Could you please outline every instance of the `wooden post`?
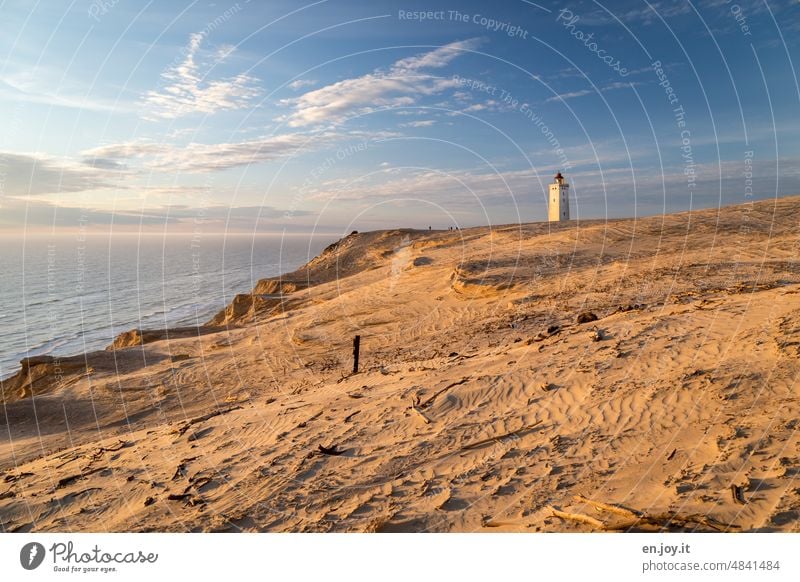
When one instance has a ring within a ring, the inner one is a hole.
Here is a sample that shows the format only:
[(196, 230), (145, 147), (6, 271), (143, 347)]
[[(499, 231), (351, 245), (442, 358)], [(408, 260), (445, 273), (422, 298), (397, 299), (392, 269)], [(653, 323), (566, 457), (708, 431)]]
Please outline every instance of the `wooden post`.
[(353, 372), (354, 374), (358, 373), (359, 358), (360, 342), (360, 335), (355, 335), (353, 343), (353, 361), (354, 359), (353, 368)]

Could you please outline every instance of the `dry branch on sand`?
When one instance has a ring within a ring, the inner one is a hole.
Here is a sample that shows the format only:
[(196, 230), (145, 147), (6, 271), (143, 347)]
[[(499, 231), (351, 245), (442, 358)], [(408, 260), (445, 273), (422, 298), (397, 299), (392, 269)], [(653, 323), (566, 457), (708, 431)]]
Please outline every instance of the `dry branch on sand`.
[(210, 419), (214, 417), (234, 411), (243, 408), (240, 406), (234, 406), (225, 409), (217, 410), (207, 414), (187, 420), (172, 432), (179, 435), (182, 435), (193, 425)]
[(606, 524), (595, 518), (583, 514), (564, 512), (554, 508), (550, 508), (554, 517), (558, 517), (565, 520), (569, 520), (587, 524), (599, 529), (606, 529)]
[(106, 469), (108, 467), (101, 467), (92, 469), (85, 470), (80, 473), (68, 476), (60, 479), (57, 483), (55, 487), (56, 490), (68, 486), (74, 482)]
[(587, 499), (581, 496), (575, 496), (578, 501), (592, 506), (599, 511), (603, 511), (616, 514), (625, 519), (614, 521), (602, 521), (598, 519), (581, 513), (567, 512), (551, 507), (552, 515), (561, 519), (574, 521), (588, 525), (603, 531), (681, 531), (690, 530), (694, 531), (700, 528), (713, 531), (723, 532), (740, 528), (733, 524), (726, 524), (708, 516), (699, 514), (683, 515), (672, 511), (650, 515), (639, 511)]
[(430, 424), (432, 421), (414, 404), (412, 404), (410, 408), (418, 417), (422, 419), (425, 424)]
[(462, 447), (460, 450), (473, 450), (494, 442), (500, 441), (510, 437), (516, 436), (539, 425), (543, 421), (539, 420), (539, 421), (516, 430), (498, 436), (492, 437), (471, 443)]
[(573, 497), (578, 501), (591, 505), (597, 509), (600, 510), (618, 514), (625, 517), (634, 518), (641, 517), (643, 513), (617, 505), (613, 505), (589, 499), (580, 495), (577, 495)]
[(103, 456), (107, 452), (116, 452), (133, 444), (129, 441), (124, 441), (120, 439), (116, 444), (108, 447), (100, 447), (92, 452), (91, 457), (92, 461), (97, 460)]
[(461, 385), (465, 383), (471, 379), (471, 377), (465, 377), (457, 381), (449, 384), (443, 388), (437, 391), (431, 396), (425, 400), (419, 403), (419, 408), (425, 408), (429, 406), (433, 403), (436, 398), (448, 390), (456, 386)]

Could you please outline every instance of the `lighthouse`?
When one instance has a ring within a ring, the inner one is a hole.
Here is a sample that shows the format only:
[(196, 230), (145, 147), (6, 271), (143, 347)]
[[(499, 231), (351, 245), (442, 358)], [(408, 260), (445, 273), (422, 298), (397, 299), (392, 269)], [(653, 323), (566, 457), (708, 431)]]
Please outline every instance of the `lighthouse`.
[(548, 219), (551, 222), (569, 221), (569, 185), (559, 171), (556, 175), (553, 182), (549, 187), (549, 196)]

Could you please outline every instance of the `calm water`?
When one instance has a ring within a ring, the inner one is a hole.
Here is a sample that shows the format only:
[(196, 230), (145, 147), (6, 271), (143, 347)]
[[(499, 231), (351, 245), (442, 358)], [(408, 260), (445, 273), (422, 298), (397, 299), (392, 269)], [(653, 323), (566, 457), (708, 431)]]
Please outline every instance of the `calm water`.
[(104, 348), (120, 333), (136, 327), (147, 328), (203, 324), (228, 303), (234, 294), (250, 291), (258, 279), (290, 271), (307, 262), (337, 237), (331, 236), (222, 235), (184, 236), (138, 236), (134, 235), (88, 236), (82, 242), (76, 235), (50, 237), (44, 235), (25, 238), (0, 235), (0, 379), (17, 371), (21, 357), (43, 354), (68, 355)]

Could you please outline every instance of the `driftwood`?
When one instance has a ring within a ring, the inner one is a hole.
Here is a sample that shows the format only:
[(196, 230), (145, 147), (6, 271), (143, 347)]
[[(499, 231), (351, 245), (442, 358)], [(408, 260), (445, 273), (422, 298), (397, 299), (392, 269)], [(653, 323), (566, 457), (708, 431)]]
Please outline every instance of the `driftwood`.
[(552, 507), (550, 508), (552, 515), (561, 519), (575, 521), (581, 523), (587, 524), (600, 529), (605, 529), (605, 524), (599, 520), (586, 515), (575, 513), (564, 512)]
[(174, 434), (182, 435), (193, 425), (210, 419), (214, 417), (234, 411), (243, 408), (240, 406), (234, 406), (228, 408), (215, 411), (209, 413), (186, 421), (173, 431)]
[(94, 469), (90, 469), (91, 465), (102, 457), (107, 452), (115, 452), (127, 447), (132, 446), (133, 443), (129, 441), (124, 441), (120, 439), (116, 444), (108, 447), (99, 447), (89, 454), (83, 453), (79, 451), (73, 451), (71, 457), (66, 461), (55, 467), (59, 469), (70, 463), (82, 458), (89, 458), (89, 463), (82, 469), (80, 474), (73, 475), (61, 479), (56, 486), (56, 489), (61, 488), (86, 475), (94, 473), (106, 468)]
[(485, 439), (471, 443), (462, 447), (461, 450), (473, 450), (481, 447), (487, 444), (501, 440), (510, 437), (515, 436), (520, 433), (531, 429), (539, 425), (542, 421), (540, 420), (532, 424), (510, 432), (497, 436)]
[(605, 522), (583, 514), (564, 512), (551, 507), (553, 515), (560, 518), (575, 521), (586, 524), (603, 531), (631, 531), (637, 529), (656, 529), (660, 531), (669, 531), (679, 529), (695, 529), (700, 525), (712, 530), (723, 532), (740, 528), (736, 525), (723, 523), (708, 516), (699, 514), (684, 515), (674, 512), (668, 512), (651, 515), (635, 510), (591, 500), (581, 496), (575, 496), (577, 500), (592, 505), (598, 510), (613, 513), (626, 518), (620, 521)]
[(327, 455), (333, 456), (337, 456), (341, 455), (346, 451), (338, 449), (338, 445), (334, 444), (332, 446), (326, 447), (322, 445), (318, 445), (318, 449), (320, 453)]
[(343, 422), (345, 423), (349, 423), (354, 417), (360, 413), (360, 410), (358, 410), (345, 417), (345, 418)]
[(452, 383), (439, 390), (432, 395), (424, 401), (420, 402), (419, 405), (420, 408), (425, 408), (431, 405), (436, 398), (445, 392), (454, 387), (465, 383), (471, 379), (471, 376), (462, 378), (461, 380)]
[(578, 501), (588, 504), (599, 510), (606, 511), (630, 518), (638, 518), (644, 515), (640, 512), (616, 505), (612, 505), (589, 499), (579, 495), (575, 495), (574, 498)]
[(672, 451), (668, 456), (666, 460), (669, 461), (670, 461), (673, 459), (677, 452), (677, 448), (676, 448), (672, 450)]
[(108, 468), (109, 467), (101, 467), (83, 471), (78, 474), (68, 476), (61, 479), (56, 483), (55, 489), (60, 489), (69, 485), (78, 480), (86, 477), (92, 474), (99, 472)]
[[(55, 466), (55, 469), (60, 469), (68, 464), (73, 462), (79, 459), (84, 458), (82, 451), (73, 451), (72, 456), (71, 456), (61, 463)], [(64, 456), (60, 456), (61, 459), (65, 458)]]
[(91, 456), (92, 460), (97, 460), (102, 457), (104, 453), (109, 452), (115, 452), (130, 446), (134, 443), (127, 441), (119, 440), (115, 445), (108, 447), (100, 447), (92, 452)]
[(410, 408), (414, 412), (422, 419), (425, 424), (430, 424), (431, 420), (414, 404), (412, 404)]

